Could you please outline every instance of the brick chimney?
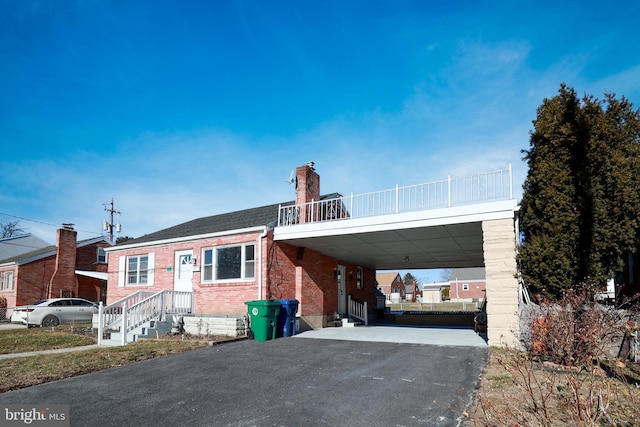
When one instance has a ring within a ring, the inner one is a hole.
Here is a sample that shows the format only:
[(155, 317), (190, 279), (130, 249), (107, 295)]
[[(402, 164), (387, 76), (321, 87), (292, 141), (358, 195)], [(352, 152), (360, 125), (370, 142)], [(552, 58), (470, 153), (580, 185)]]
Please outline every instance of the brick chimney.
[(70, 224), (63, 224), (63, 228), (57, 229), (57, 249), (55, 270), (50, 282), (49, 289), (48, 298), (56, 298), (61, 296), (62, 290), (66, 294), (77, 296), (78, 292), (78, 281), (75, 273), (76, 265), (77, 237), (77, 233)]
[(320, 199), (320, 177), (315, 171), (313, 162), (308, 162), (308, 163), (296, 169), (296, 176), (297, 180), (296, 187), (296, 197), (295, 204), (301, 204), (311, 202), (312, 200), (317, 201)]

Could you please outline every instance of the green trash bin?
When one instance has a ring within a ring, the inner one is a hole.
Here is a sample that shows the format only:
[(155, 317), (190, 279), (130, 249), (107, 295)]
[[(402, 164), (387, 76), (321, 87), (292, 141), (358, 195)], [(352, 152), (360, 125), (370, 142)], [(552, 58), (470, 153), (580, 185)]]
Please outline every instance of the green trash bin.
[(248, 311), (250, 319), (250, 329), (254, 339), (258, 341), (264, 341), (276, 339), (277, 324), (277, 320), (280, 310), (281, 305), (280, 301), (275, 300), (257, 300), (255, 301), (246, 301), (245, 303), (248, 307)]

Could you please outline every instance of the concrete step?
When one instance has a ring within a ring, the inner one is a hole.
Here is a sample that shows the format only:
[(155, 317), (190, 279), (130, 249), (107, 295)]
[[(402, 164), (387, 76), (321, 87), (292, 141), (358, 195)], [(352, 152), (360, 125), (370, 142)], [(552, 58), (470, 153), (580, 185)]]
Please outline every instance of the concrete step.
[(101, 345), (104, 346), (120, 346), (122, 345), (120, 341), (119, 340), (109, 339), (104, 339), (101, 341)]
[(343, 318), (342, 321), (342, 326), (345, 327), (353, 327), (360, 326), (364, 324), (363, 322), (352, 319), (348, 318), (350, 319)]

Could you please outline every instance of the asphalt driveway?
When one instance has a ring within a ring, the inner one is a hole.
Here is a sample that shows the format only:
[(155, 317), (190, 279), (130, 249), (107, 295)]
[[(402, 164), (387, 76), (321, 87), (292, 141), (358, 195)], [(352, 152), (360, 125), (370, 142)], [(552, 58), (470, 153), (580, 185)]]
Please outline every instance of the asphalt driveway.
[(480, 346), (457, 346), (322, 339), (302, 339), (294, 337), (264, 342), (245, 340), (228, 343), (15, 391), (0, 394), (0, 403), (45, 404), (70, 404), (70, 420), (72, 426), (287, 426), (457, 426), (470, 400), (488, 356), (489, 348)]

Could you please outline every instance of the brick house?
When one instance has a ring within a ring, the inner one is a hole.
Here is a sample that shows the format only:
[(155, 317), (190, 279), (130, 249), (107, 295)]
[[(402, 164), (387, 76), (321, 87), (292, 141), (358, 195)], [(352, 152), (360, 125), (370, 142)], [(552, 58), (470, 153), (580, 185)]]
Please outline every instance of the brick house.
[(69, 225), (57, 230), (57, 241), (55, 246), (49, 246), (12, 257), (0, 261), (0, 295), (6, 296), (8, 307), (29, 304), (42, 299), (64, 296), (69, 296), (85, 298), (91, 301), (97, 301), (105, 296), (107, 264), (104, 250), (112, 245), (106, 237), (100, 237), (77, 242), (77, 232)]
[(406, 288), (400, 274), (396, 272), (389, 272), (387, 273), (377, 273), (376, 276), (377, 286), (385, 295), (387, 302), (401, 302), (406, 300)]
[(449, 280), (450, 288), (449, 296), (452, 301), (469, 300), (467, 301), (478, 300), (484, 300), (486, 293), (486, 287), (485, 270), (482, 266), (477, 268), (455, 268), (451, 270), (451, 275)]
[(415, 302), (418, 296), (419, 296), (419, 292), (418, 283), (414, 281), (415, 282), (409, 283), (405, 283), (405, 300), (408, 302)]
[[(348, 296), (361, 303), (367, 301), (371, 315), (375, 307), (375, 270), (351, 264), (310, 249), (275, 241), (273, 230), (277, 223), (279, 204), (265, 206), (196, 219), (128, 241), (107, 249), (109, 255), (107, 293), (109, 304), (128, 296), (139, 290), (157, 292), (164, 290), (193, 292), (194, 314), (200, 316), (240, 316), (247, 313), (246, 301), (296, 298), (299, 302), (298, 314), (300, 330), (328, 326), (335, 318), (336, 313), (346, 315), (346, 303)], [(320, 196), (320, 177), (310, 163), (296, 169), (296, 204), (334, 198), (337, 194)], [(292, 201), (280, 205), (293, 205)]]

